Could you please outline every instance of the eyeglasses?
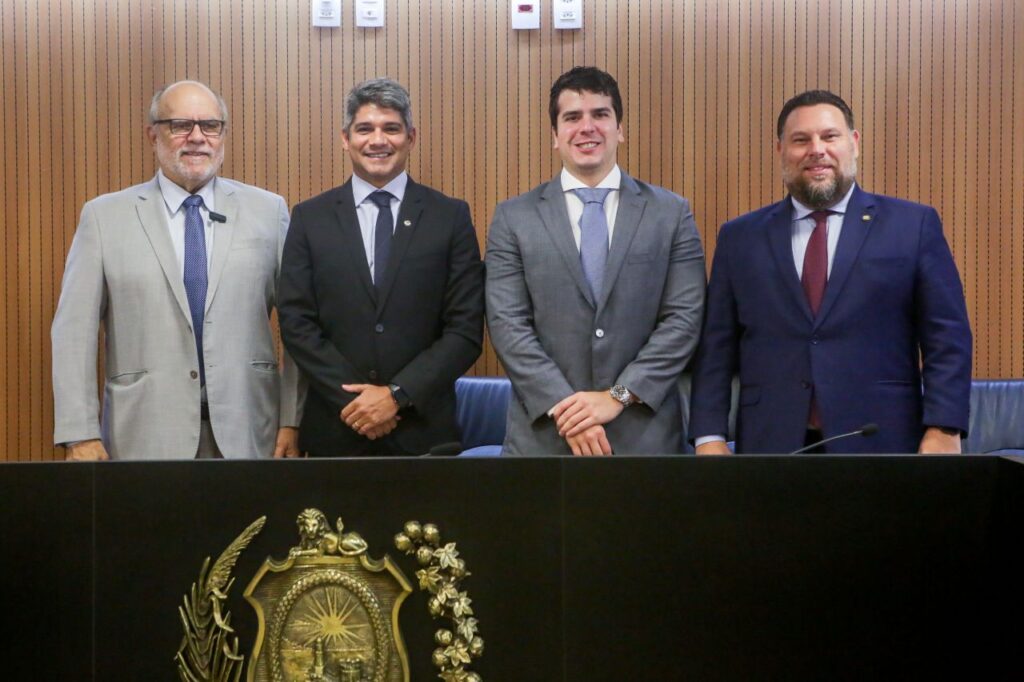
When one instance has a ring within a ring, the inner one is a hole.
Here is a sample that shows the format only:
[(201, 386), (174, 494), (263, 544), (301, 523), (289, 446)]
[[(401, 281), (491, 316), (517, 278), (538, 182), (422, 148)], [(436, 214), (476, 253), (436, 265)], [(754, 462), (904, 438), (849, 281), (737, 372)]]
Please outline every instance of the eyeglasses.
[(213, 119), (203, 120), (181, 119), (165, 119), (153, 121), (154, 124), (166, 124), (172, 136), (178, 137), (190, 135), (195, 126), (198, 125), (203, 134), (210, 137), (219, 137), (223, 132), (226, 125), (226, 121)]

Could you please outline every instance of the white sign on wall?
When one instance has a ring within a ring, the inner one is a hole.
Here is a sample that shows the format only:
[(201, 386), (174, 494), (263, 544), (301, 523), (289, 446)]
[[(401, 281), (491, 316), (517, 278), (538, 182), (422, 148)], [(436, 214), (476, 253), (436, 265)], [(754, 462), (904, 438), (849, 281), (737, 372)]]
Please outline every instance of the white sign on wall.
[(312, 0), (312, 25), (315, 27), (340, 27), (341, 23), (341, 0)]
[(554, 29), (580, 29), (583, 27), (582, 4), (582, 0), (552, 0), (553, 22)]
[(512, 28), (517, 30), (536, 29), (540, 29), (540, 4), (539, 0), (511, 0), (511, 22)]
[(384, 26), (385, 11), (385, 0), (356, 0), (355, 6), (356, 16), (356, 25), (360, 27), (380, 27)]

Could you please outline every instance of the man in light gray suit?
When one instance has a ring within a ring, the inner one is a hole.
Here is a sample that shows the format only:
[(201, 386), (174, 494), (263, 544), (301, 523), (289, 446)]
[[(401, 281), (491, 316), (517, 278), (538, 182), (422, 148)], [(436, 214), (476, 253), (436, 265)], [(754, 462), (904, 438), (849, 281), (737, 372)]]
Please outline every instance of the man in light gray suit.
[(515, 396), (509, 407), (504, 453), (512, 455), (570, 454), (589, 455), (675, 453), (682, 449), (682, 429), (677, 381), (700, 336), (705, 286), (704, 256), (688, 201), (668, 191), (636, 180), (621, 171), (616, 162), (617, 143), (624, 142), (621, 99), (615, 79), (594, 67), (577, 67), (559, 77), (551, 88), (549, 110), (555, 144), (565, 168), (554, 179), (497, 207), (488, 236), (486, 255), (487, 316), (492, 342), (512, 382)]
[[(281, 196), (216, 176), (223, 162), (228, 113), (222, 98), (200, 82), (179, 81), (155, 93), (145, 127), (160, 169), (151, 181), (86, 202), (67, 260), (60, 299), (52, 328), (55, 443), (66, 445), (68, 460), (241, 458), (297, 455), (298, 373), (285, 356), (280, 365), (269, 317), (276, 303), (276, 283), (288, 219), (287, 207)], [(97, 387), (98, 333), (102, 324), (105, 338), (103, 404), (101, 413)]]

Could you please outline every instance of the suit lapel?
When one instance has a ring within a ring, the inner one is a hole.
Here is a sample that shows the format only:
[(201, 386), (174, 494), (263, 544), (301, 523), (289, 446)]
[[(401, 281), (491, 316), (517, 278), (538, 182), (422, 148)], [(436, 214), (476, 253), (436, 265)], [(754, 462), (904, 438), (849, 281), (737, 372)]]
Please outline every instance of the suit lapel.
[(776, 204), (769, 215), (767, 229), (770, 248), (783, 281), (783, 285), (790, 293), (808, 321), (813, 322), (815, 318), (812, 314), (799, 278), (794, 261), (792, 246), (792, 237), (793, 205), (791, 200), (788, 196), (783, 200)]
[(154, 252), (182, 313), (191, 322), (191, 315), (184, 287), (182, 271), (168, 231), (163, 202), (155, 176), (150, 182), (145, 184), (138, 196), (136, 203), (137, 212), (141, 226)]
[(575, 242), (559, 177), (557, 176), (542, 189), (538, 209), (543, 223), (558, 251), (564, 260), (567, 268), (580, 291), (592, 306), (597, 307), (583, 272), (578, 248)]
[(378, 311), (383, 310), (395, 280), (402, 260), (421, 218), (425, 193), (421, 186), (409, 179), (401, 202), (388, 262), (386, 267), (384, 279), (379, 290), (377, 304)]
[(238, 202), (234, 192), (234, 188), (227, 183), (217, 179), (214, 185), (214, 200), (217, 212), (225, 216), (226, 220), (224, 223), (211, 224), (209, 228), (214, 230), (213, 251), (205, 310), (208, 313), (218, 287), (232, 244), (234, 236), (241, 228), (238, 223), (239, 211)]
[(372, 279), (361, 234), (353, 196), (351, 179), (336, 190), (337, 194), (336, 211), (342, 243), (342, 256), (348, 258), (350, 267), (355, 271), (367, 294), (372, 300), (376, 301), (377, 295)]
[(814, 326), (819, 326), (835, 303), (851, 271), (870, 228), (874, 221), (876, 208), (873, 196), (862, 191), (858, 186), (854, 190), (846, 209), (838, 242), (821, 307)]
[(632, 178), (623, 173), (621, 177), (619, 203), (616, 215), (611, 246), (606, 264), (603, 282), (603, 290), (600, 294), (598, 305), (599, 310), (604, 307), (625, 260), (640, 224), (646, 203), (640, 194), (640, 188)]

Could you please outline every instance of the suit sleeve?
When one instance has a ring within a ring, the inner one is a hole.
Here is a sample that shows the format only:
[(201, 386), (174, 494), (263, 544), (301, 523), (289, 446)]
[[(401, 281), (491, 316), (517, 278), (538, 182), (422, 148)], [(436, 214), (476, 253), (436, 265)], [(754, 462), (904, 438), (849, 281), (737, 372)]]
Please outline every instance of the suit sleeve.
[(441, 335), (395, 374), (391, 380), (406, 392), (414, 406), (425, 404), (435, 395), (451, 389), (457, 378), (470, 368), (482, 352), (484, 305), (484, 273), (476, 234), (466, 202), (458, 200), (455, 219), (448, 248), (449, 254)]
[(531, 420), (535, 421), (545, 416), (551, 408), (574, 391), (562, 372), (544, 349), (534, 328), (531, 298), (526, 283), (522, 253), (514, 231), (507, 218), (503, 206), (498, 205), (490, 227), (485, 255), (486, 275), (487, 320), (492, 343), (519, 397), (524, 403)]
[(732, 378), (738, 367), (737, 359), (740, 333), (734, 292), (732, 288), (729, 257), (730, 232), (727, 225), (721, 229), (714, 256), (708, 289), (705, 321), (695, 360), (692, 388), (690, 434), (697, 437), (727, 434), (731, 395)]
[(923, 223), (915, 285), (915, 303), (916, 321), (922, 358), (923, 398), (923, 425), (957, 428), (966, 434), (968, 427), (970, 387), (972, 364), (972, 337), (962, 284), (953, 258), (943, 234), (940, 218), (934, 209), (930, 209)]
[[(281, 376), (279, 402), (279, 427), (298, 427), (301, 421), (302, 407), (305, 395), (306, 385), (305, 377), (298, 369), (287, 348), (283, 348), (281, 354)], [(278, 199), (278, 270), (276, 279), (280, 279), (280, 265), (289, 224), (289, 218), (287, 206), (282, 197)]]
[(626, 386), (656, 412), (669, 392), (677, 389), (679, 376), (694, 353), (701, 331), (706, 287), (704, 254), (689, 203), (684, 198), (679, 205), (679, 217), (674, 230), (665, 285), (660, 303), (657, 324), (634, 360), (627, 365), (619, 375), (617, 383)]
[(107, 292), (103, 267), (101, 237), (93, 206), (86, 203), (70, 249), (63, 278), (61, 295), (51, 329), (52, 361), (55, 419), (54, 444), (101, 438), (97, 376), (98, 330), (107, 302)]
[(327, 337), (319, 321), (318, 304), (313, 278), (313, 260), (317, 255), (312, 252), (307, 233), (307, 222), (300, 205), (295, 208), (282, 253), (278, 289), (278, 316), (285, 348), (304, 375), (309, 388), (314, 389), (340, 412), (356, 395), (341, 390), (341, 384), (361, 382), (361, 374)]

